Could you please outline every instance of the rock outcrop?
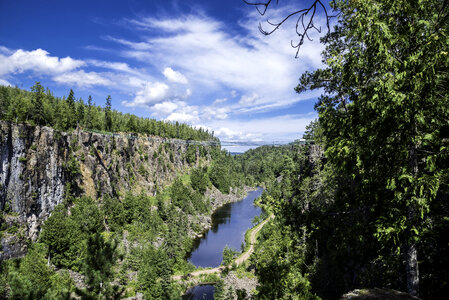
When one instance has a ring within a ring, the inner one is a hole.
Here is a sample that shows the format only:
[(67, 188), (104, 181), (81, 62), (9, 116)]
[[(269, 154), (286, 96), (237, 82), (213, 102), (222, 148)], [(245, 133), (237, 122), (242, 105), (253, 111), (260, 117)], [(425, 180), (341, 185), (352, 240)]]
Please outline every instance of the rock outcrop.
[[(66, 192), (76, 196), (86, 195), (96, 199), (105, 195), (120, 197), (126, 192), (154, 194), (165, 185), (170, 183), (177, 175), (198, 164), (206, 164), (210, 161), (209, 146), (204, 144), (157, 137), (125, 134), (103, 134), (85, 131), (78, 129), (70, 133), (61, 132), (49, 127), (41, 127), (0, 121), (0, 206), (5, 216), (1, 221), (3, 230), (7, 228), (2, 237), (0, 259), (15, 257), (25, 253), (27, 241), (36, 241), (42, 223), (59, 203), (63, 201)], [(195, 147), (195, 161), (188, 162), (186, 155), (188, 147)]]

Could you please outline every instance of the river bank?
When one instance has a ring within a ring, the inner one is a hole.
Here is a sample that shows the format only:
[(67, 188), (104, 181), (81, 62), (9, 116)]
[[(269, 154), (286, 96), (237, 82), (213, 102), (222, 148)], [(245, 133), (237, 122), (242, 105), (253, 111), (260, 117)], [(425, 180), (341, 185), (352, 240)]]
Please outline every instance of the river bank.
[[(210, 214), (198, 216), (202, 230), (199, 232), (195, 232), (193, 231), (189, 232), (189, 236), (194, 239), (202, 238), (212, 227), (212, 217), (215, 212), (220, 208), (227, 204), (237, 202), (243, 200), (249, 193), (257, 190), (257, 187), (253, 187), (247, 186), (231, 188), (229, 194), (224, 194), (217, 189), (217, 188), (213, 186), (208, 188), (205, 194), (206, 200), (207, 198), (211, 205), (211, 212)], [(193, 218), (193, 216), (189, 216), (189, 218)]]

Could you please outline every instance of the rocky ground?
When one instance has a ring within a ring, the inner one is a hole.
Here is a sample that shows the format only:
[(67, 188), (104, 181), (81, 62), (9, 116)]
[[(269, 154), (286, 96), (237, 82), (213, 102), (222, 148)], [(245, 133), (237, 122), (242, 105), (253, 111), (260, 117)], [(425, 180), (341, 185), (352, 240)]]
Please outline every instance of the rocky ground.
[(256, 277), (251, 278), (244, 276), (239, 277), (237, 273), (233, 272), (229, 272), (225, 278), (222, 280), (224, 280), (225, 290), (229, 290), (230, 286), (234, 290), (233, 299), (237, 299), (237, 295), (235, 291), (238, 290), (243, 290), (245, 291), (247, 296), (251, 298), (252, 298), (251, 294), (252, 295), (256, 289), (258, 282)]
[(419, 300), (420, 298), (415, 297), (405, 293), (390, 289), (383, 289), (376, 288), (372, 289), (357, 289), (343, 295), (339, 300)]

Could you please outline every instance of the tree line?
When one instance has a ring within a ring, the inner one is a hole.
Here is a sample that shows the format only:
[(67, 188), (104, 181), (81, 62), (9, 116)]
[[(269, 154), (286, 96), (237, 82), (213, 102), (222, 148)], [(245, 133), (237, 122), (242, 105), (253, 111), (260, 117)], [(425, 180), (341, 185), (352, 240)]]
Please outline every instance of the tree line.
[(124, 132), (145, 134), (159, 136), (166, 138), (176, 138), (188, 140), (206, 141), (211, 140), (216, 142), (219, 140), (213, 136), (213, 132), (200, 128), (196, 129), (186, 124), (175, 122), (158, 121), (154, 119), (139, 117), (129, 113), (125, 114), (112, 108), (111, 95), (107, 96), (104, 107), (95, 104), (93, 98), (89, 96), (86, 103), (83, 99), (75, 99), (74, 91), (70, 89), (68, 96), (63, 98), (55, 97), (49, 89), (46, 89), (37, 81), (31, 88), (31, 92), (14, 87), (0, 86), (0, 119), (20, 123), (29, 123), (34, 125), (49, 126), (62, 131), (69, 131), (74, 129), (78, 126), (85, 129), (109, 132)]

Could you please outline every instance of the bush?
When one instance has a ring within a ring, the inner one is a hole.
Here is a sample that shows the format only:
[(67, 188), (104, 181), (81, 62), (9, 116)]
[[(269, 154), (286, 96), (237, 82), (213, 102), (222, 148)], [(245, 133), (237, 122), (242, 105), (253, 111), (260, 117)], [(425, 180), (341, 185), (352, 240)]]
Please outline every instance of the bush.
[(207, 174), (207, 169), (205, 166), (204, 168), (200, 168), (196, 169), (193, 170), (191, 176), (191, 184), (193, 189), (201, 193), (202, 194), (204, 194), (209, 184), (209, 182)]

